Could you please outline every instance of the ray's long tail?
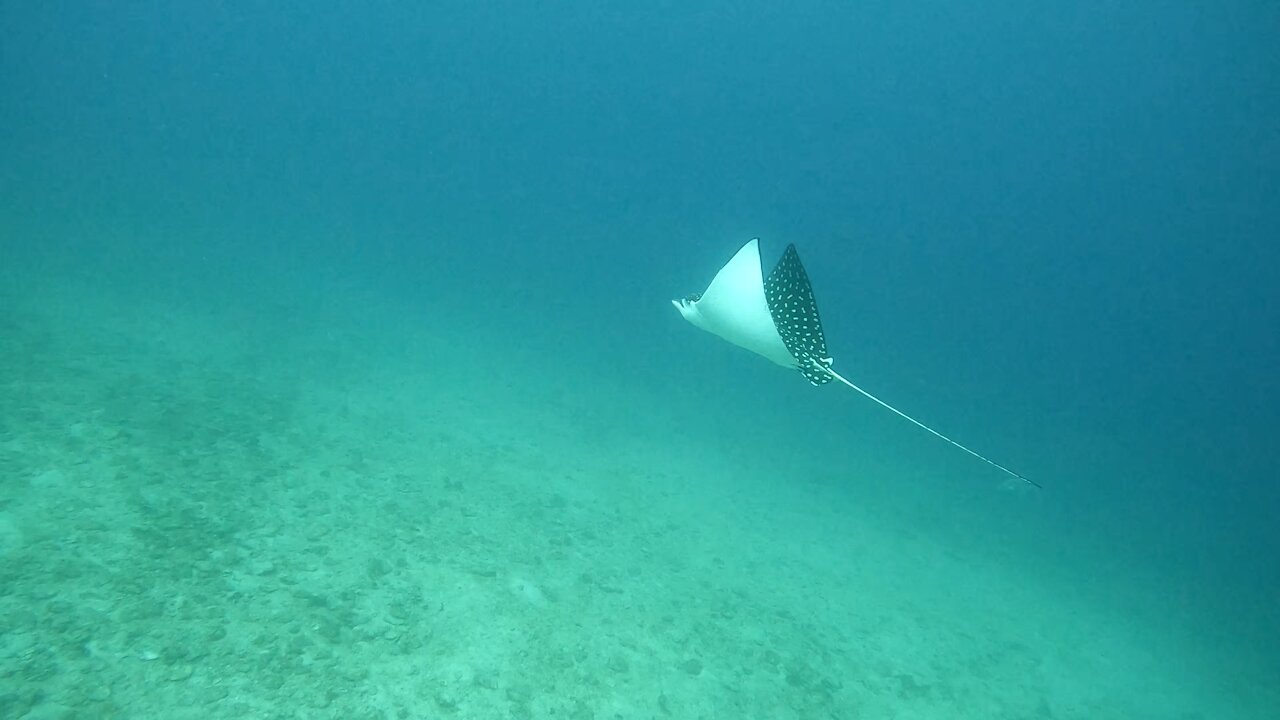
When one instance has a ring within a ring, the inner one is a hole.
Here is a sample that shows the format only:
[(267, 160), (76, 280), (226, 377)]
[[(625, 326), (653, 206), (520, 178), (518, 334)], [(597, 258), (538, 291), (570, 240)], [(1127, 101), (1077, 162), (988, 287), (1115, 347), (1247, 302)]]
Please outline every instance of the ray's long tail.
[(928, 432), (965, 452), (994, 467), (1006, 474), (1036, 488), (1043, 488), (1040, 484), (982, 455), (920, 422), (895, 408), (850, 381), (829, 367), (818, 363), (821, 367), (833, 377), (874, 402)]

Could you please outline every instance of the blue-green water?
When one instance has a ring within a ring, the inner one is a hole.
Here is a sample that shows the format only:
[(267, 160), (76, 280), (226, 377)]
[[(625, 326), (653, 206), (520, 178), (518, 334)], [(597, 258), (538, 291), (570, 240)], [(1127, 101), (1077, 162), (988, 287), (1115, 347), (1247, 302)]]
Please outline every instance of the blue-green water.
[[(681, 3), (0, 3), (0, 718), (552, 718), (1270, 718), (1279, 714), (1280, 458), (1280, 295), (1280, 13), (1256, 3), (1143, 7), (999, 4)], [(1045, 486), (1026, 489), (837, 384), (821, 387), (688, 326), (667, 301), (700, 290), (745, 240), (760, 236), (767, 265), (796, 242), (814, 285), (837, 370), (894, 405)]]

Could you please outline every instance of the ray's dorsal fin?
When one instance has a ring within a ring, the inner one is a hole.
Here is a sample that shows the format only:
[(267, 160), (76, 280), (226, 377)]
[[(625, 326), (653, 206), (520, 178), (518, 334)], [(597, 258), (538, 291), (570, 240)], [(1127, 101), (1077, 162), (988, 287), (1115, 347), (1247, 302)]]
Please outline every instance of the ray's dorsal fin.
[(794, 245), (789, 245), (767, 280), (763, 280), (757, 239), (752, 239), (742, 246), (732, 259), (718, 272), (705, 292), (692, 294), (672, 302), (684, 318), (696, 326), (785, 367), (797, 369), (814, 385), (824, 385), (835, 379), (911, 423), (1010, 476), (1037, 488), (1041, 485), (955, 441), (897, 409), (848, 380), (833, 369), (812, 287)]

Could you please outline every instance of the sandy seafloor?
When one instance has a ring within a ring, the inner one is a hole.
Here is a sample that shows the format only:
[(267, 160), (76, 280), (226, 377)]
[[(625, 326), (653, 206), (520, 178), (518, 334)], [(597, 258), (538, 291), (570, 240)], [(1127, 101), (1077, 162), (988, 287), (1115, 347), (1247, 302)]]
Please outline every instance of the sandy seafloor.
[(605, 370), (584, 378), (582, 367), (500, 344), (500, 333), (463, 332), (448, 318), (406, 317), (393, 308), (254, 304), (218, 308), (150, 299), (146, 290), (120, 292), (86, 274), (22, 278), (11, 268), (3, 286), (0, 355), (0, 718), (534, 718), (563, 720), (665, 718), (941, 718), (1104, 720), (1264, 718), (1280, 699), (1267, 680), (1145, 626), (1143, 615), (1106, 607), (1078, 580), (1040, 577), (981, 548), (954, 544), (898, 506), (804, 479), (807, 457), (770, 461), (672, 428), (691, 419)]

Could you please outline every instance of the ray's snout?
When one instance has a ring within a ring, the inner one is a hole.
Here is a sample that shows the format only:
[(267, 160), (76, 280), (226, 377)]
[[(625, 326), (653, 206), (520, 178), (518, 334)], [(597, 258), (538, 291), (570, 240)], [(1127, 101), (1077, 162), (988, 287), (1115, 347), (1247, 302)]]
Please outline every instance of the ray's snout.
[(694, 308), (693, 304), (687, 296), (686, 298), (674, 299), (671, 301), (674, 306), (687, 321)]
[(701, 293), (692, 293), (682, 298), (671, 300), (674, 307), (681, 312), (681, 314), (687, 318), (690, 312), (694, 309), (694, 305), (701, 297)]

